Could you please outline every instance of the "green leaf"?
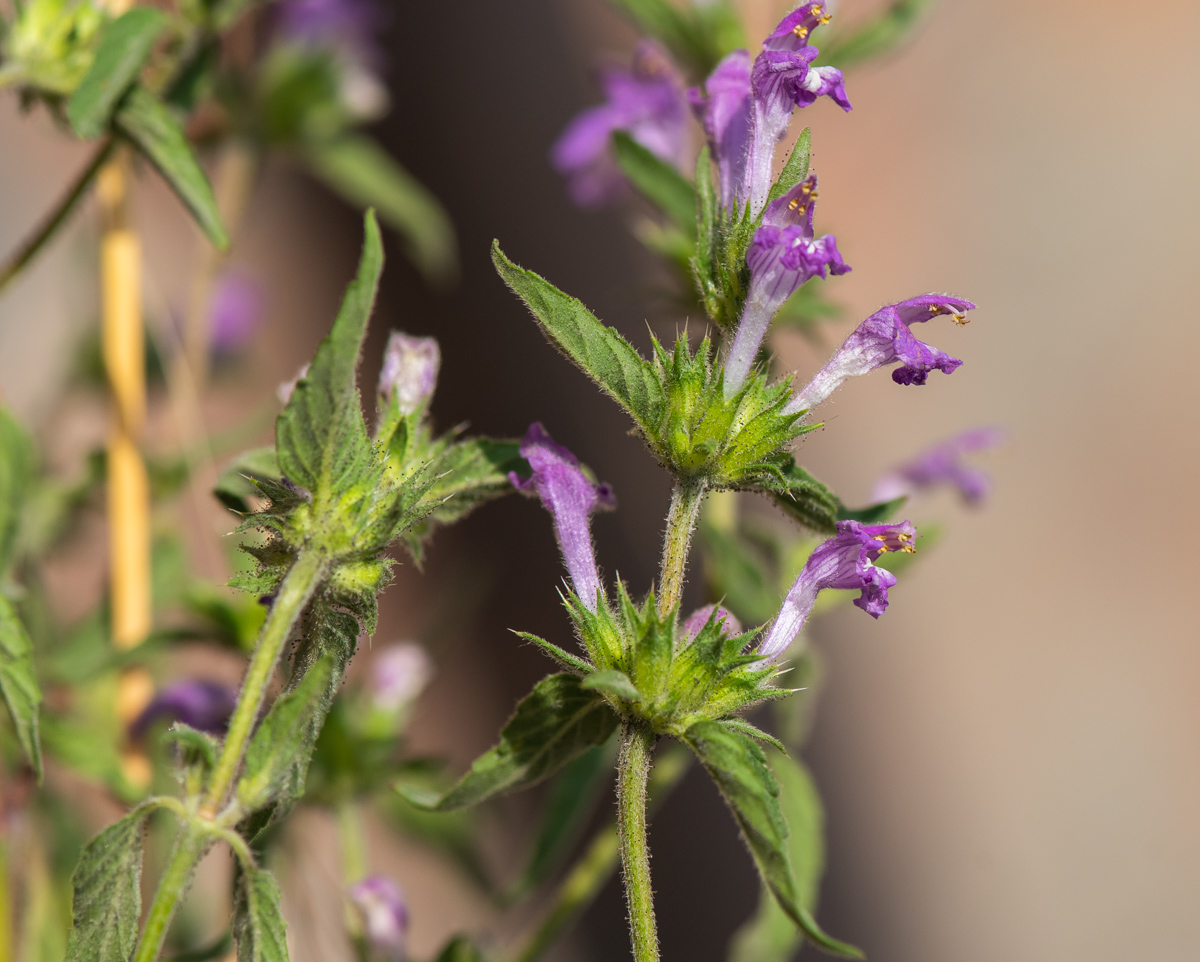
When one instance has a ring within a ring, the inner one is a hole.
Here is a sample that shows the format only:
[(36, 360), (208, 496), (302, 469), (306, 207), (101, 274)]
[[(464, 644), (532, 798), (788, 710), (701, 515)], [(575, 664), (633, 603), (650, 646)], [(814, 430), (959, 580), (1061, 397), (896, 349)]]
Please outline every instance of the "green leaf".
[(401, 234), (405, 241), (407, 254), (429, 280), (442, 285), (454, 280), (458, 271), (458, 259), (454, 228), (445, 210), (433, 195), (376, 143), (366, 137), (346, 136), (307, 147), (305, 156), (314, 173), (349, 202), (361, 208), (374, 207), (383, 221)]
[(586, 660), (575, 655), (550, 642), (529, 633), (513, 631), (517, 636), (538, 646), (549, 657), (562, 667), (571, 672), (587, 675), (595, 671), (595, 666)]
[(72, 95), (67, 105), (67, 118), (79, 138), (90, 139), (100, 136), (105, 130), (119, 100), (132, 85), (166, 24), (166, 16), (154, 7), (139, 6), (129, 10), (106, 27), (90, 68)]
[(467, 935), (459, 934), (452, 937), (436, 958), (435, 962), (482, 962), (484, 956)]
[(157, 169), (187, 208), (214, 246), (222, 250), (229, 246), (229, 238), (219, 213), (212, 188), (193, 151), (181, 126), (163, 103), (141, 87), (134, 87), (125, 98), (117, 112), (116, 121), (120, 129)]
[(357, 276), (348, 288), (331, 331), (320, 344), (306, 377), (298, 383), (276, 426), (276, 447), (281, 471), (290, 481), (307, 489), (321, 503), (353, 486), (364, 474), (373, 457), (356, 384), (356, 371), (368, 324), (374, 305), (383, 264), (383, 253), (378, 224), (372, 211), (365, 214), (365, 238)]
[(635, 188), (687, 233), (694, 233), (696, 226), (696, 192), (691, 183), (673, 166), (636, 141), (626, 131), (618, 130), (612, 136), (612, 146), (617, 164)]
[(621, 405), (634, 419), (647, 437), (652, 437), (652, 426), (660, 419), (665, 403), (664, 389), (651, 364), (640, 356), (634, 347), (615, 330), (603, 324), (578, 300), (567, 295), (536, 274), (513, 264), (501, 251), (497, 242), (493, 243), (492, 258), (497, 271), (510, 288), (524, 300), (548, 339)]
[(613, 5), (631, 18), (641, 31), (660, 41), (700, 79), (707, 76), (725, 54), (746, 45), (739, 17), (729, 0), (716, 0), (703, 4), (689, 4), (681, 9), (664, 0), (609, 0)]
[[(781, 806), (788, 828), (787, 846), (793, 868), (799, 905), (811, 913), (815, 910), (820, 880), (824, 870), (825, 853), (824, 834), (824, 814), (821, 800), (810, 775), (802, 764), (793, 758), (772, 756), (770, 765), (779, 785)], [(789, 962), (800, 947), (802, 937), (791, 920), (768, 890), (764, 888), (756, 914), (735, 933), (731, 946), (730, 962)]]
[(854, 520), (864, 524), (877, 524), (884, 523), (896, 513), (907, 501), (906, 495), (889, 501), (876, 503), (860, 509), (849, 509), (842, 505), (838, 508), (838, 520)]
[(334, 668), (334, 659), (327, 655), (316, 662), (297, 686), (277, 699), (254, 735), (247, 750), (244, 771), (237, 787), (237, 798), (246, 811), (258, 810), (288, 786), (297, 758), (302, 755), (305, 764), (311, 752), (311, 742), (305, 745), (316, 715), (323, 719), (328, 706), (328, 687)]
[(438, 503), (430, 516), (435, 522), (446, 524), (460, 520), (481, 504), (514, 491), (508, 473), (513, 471), (526, 472), (529, 467), (519, 453), (519, 441), (472, 438), (451, 445), (434, 462), (431, 471), (438, 476), (425, 495), (425, 501)]
[(811, 151), (811, 129), (806, 127), (801, 133), (778, 179), (769, 192), (767, 202), (769, 203), (781, 197), (798, 184), (808, 175)]
[(16, 612), (6, 598), (0, 597), (0, 687), (19, 741), (26, 756), (36, 773), (39, 783), (42, 776), (42, 760), (38, 733), (39, 711), (42, 695), (34, 668), (32, 643)]
[(73, 874), (73, 922), (65, 962), (128, 962), (134, 950), (141, 907), (140, 883), (142, 870), (143, 828), (150, 808), (139, 808), (102, 831), (83, 848)]
[(236, 892), (233, 921), (233, 931), (237, 949), (237, 962), (288, 962), (286, 939), (286, 926), (281, 909), (281, 895), (273, 875), (264, 869), (242, 865)]
[(642, 696), (627, 675), (616, 669), (605, 669), (588, 674), (582, 681), (580, 687), (585, 690), (603, 692), (614, 696), (622, 700), (632, 702), (641, 702)]
[(782, 596), (768, 576), (765, 559), (757, 557), (743, 539), (734, 533), (728, 532), (702, 520), (698, 530), (703, 551), (705, 579), (708, 585), (710, 597), (721, 598), (723, 605), (734, 613), (744, 624), (765, 624), (778, 612)]
[(237, 513), (248, 514), (252, 509), (247, 498), (259, 495), (260, 491), (253, 482), (257, 480), (279, 480), (280, 470), (274, 447), (268, 446), (243, 452), (224, 468), (218, 478), (212, 493), (224, 506)]
[(21, 426), (7, 409), (0, 407), (0, 579), (4, 575), (14, 558), (18, 529), (33, 473), (34, 455), (32, 442)]
[(469, 771), (441, 798), (400, 788), (401, 794), (418, 807), (446, 811), (477, 803), (496, 795), (531, 785), (553, 774), (590, 747), (606, 742), (617, 726), (618, 718), (600, 694), (583, 689), (580, 678), (570, 674), (557, 674), (543, 679), (519, 705), (513, 717), (503, 728), (498, 745), (476, 760)]
[(896, 48), (909, 37), (927, 8), (931, 6), (934, 0), (895, 0), (889, 7), (843, 38), (837, 35), (822, 45), (821, 63), (832, 64), (844, 69), (862, 61), (878, 57)]
[(824, 933), (801, 902), (787, 845), (788, 828), (780, 808), (778, 783), (767, 765), (762, 748), (750, 737), (718, 722), (702, 721), (689, 728), (684, 737), (717, 785), (736, 819), (764, 882), (788, 916), (817, 947), (836, 955), (852, 958), (864, 958), (860, 950), (832, 938)]
[(822, 484), (796, 463), (793, 457), (788, 456), (775, 472), (766, 473), (758, 480), (761, 487), (771, 494), (778, 505), (786, 512), (801, 523), (820, 533), (834, 534), (840, 505), (835, 496)]

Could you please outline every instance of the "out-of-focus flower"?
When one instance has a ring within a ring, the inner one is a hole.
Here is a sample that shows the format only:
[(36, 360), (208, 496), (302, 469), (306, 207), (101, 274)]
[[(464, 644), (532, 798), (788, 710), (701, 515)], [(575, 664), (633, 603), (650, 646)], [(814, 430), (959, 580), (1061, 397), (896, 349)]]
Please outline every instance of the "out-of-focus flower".
[(917, 339), (910, 330), (910, 325), (944, 314), (950, 314), (960, 326), (967, 323), (966, 312), (975, 308), (974, 303), (942, 294), (926, 294), (882, 308), (861, 323), (812, 380), (784, 409), (787, 414), (811, 410), (827, 398), (847, 379), (866, 374), (880, 367), (898, 362), (900, 366), (891, 372), (895, 383), (923, 385), (929, 372), (938, 369), (949, 375), (963, 362)]
[(411, 643), (402, 643), (391, 646), (376, 654), (371, 664), (371, 675), (369, 684), (372, 707), (387, 714), (397, 714), (402, 712), (414, 702), (433, 676), (433, 664), (427, 653), (421, 646)]
[(236, 272), (225, 272), (214, 286), (209, 305), (210, 344), (216, 354), (232, 354), (244, 348), (253, 337), (263, 317), (265, 300), (261, 285), (247, 274)]
[(208, 680), (190, 679), (169, 684), (160, 690), (131, 726), (133, 735), (142, 735), (155, 721), (164, 720), (181, 722), (197, 730), (213, 734), (222, 734), (236, 705), (236, 693), (228, 686)]
[(350, 898), (361, 913), (367, 943), (390, 959), (403, 959), (409, 922), (409, 913), (403, 893), (397, 885), (385, 876), (373, 875), (359, 882), (350, 889)]
[(751, 61), (748, 51), (734, 50), (721, 61), (707, 79), (703, 87), (693, 87), (688, 92), (688, 98), (696, 115), (705, 130), (712, 155), (718, 169), (722, 207), (726, 210), (733, 210), (745, 201), (744, 190), (746, 166), (751, 132), (750, 98), (751, 84)]
[(383, 405), (389, 404), (395, 395), (401, 415), (408, 415), (427, 404), (435, 390), (441, 361), (439, 345), (435, 338), (427, 337), (414, 337), (394, 330), (388, 339), (378, 383), (378, 393)]
[(888, 606), (887, 590), (896, 584), (896, 576), (874, 564), (880, 555), (890, 551), (914, 552), (916, 531), (907, 521), (894, 525), (866, 525), (853, 521), (840, 521), (837, 526), (837, 533), (814, 550), (785, 598), (778, 615), (757, 652), (766, 660), (777, 658), (790, 646), (811, 612), (821, 589), (860, 589), (860, 595), (853, 603), (877, 619)]
[(700, 632), (710, 620), (714, 620), (719, 624), (722, 635), (726, 637), (733, 637), (742, 633), (742, 627), (739, 620), (727, 609), (716, 604), (709, 604), (694, 611), (683, 623), (681, 627), (685, 642), (691, 642)]
[(585, 207), (599, 206), (618, 197), (625, 191), (625, 181), (610, 153), (610, 138), (615, 131), (624, 130), (637, 142), (662, 159), (676, 165), (681, 164), (686, 146), (686, 103), (682, 84), (667, 55), (651, 41), (642, 41), (635, 50), (632, 70), (609, 68), (600, 75), (600, 85), (606, 98), (605, 103), (581, 112), (567, 127), (551, 149), (551, 163), (568, 181), (568, 189), (574, 202)]
[(294, 391), (297, 386), (302, 380), (306, 378), (310, 368), (310, 364), (305, 363), (299, 370), (296, 376), (292, 379), (288, 381), (280, 383), (277, 388), (277, 395), (281, 403), (286, 406), (289, 402)]
[(732, 397), (745, 381), (771, 321), (782, 306), (811, 277), (846, 273), (851, 269), (842, 259), (833, 234), (814, 239), (813, 220), (817, 196), (817, 179), (814, 173), (765, 208), (762, 226), (756, 232), (747, 254), (751, 275), (750, 287), (740, 322), (725, 365), (724, 390), (726, 398)]
[(601, 588), (589, 526), (590, 515), (598, 509), (615, 507), (615, 497), (609, 484), (594, 482), (583, 472), (576, 457), (567, 449), (555, 443), (540, 423), (535, 422), (528, 430), (519, 448), (520, 455), (529, 463), (533, 473), (529, 479), (523, 479), (513, 471), (508, 477), (518, 490), (534, 490), (553, 517), (556, 535), (575, 592), (587, 609), (595, 613)]
[(943, 441), (925, 450), (914, 458), (883, 475), (877, 483), (874, 494), (875, 501), (887, 501), (945, 484), (956, 488), (967, 504), (978, 504), (988, 493), (991, 486), (991, 479), (985, 472), (964, 463), (964, 455), (996, 447), (1003, 442), (1005, 435), (1002, 429), (994, 427), (983, 427), (970, 430)]
[(288, 39), (316, 46), (338, 49), (376, 68), (380, 67), (385, 59), (375, 37), (385, 25), (384, 8), (375, 0), (283, 0), (277, 7), (280, 32)]

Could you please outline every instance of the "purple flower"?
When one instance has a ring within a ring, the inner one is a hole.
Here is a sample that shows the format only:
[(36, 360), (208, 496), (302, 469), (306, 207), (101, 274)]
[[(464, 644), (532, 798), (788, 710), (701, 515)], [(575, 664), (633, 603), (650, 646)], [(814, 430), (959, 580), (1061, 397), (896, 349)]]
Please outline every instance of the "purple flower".
[(724, 378), (724, 392), (727, 399), (733, 396), (745, 381), (771, 321), (783, 304), (811, 277), (846, 273), (851, 269), (843, 261), (833, 234), (814, 239), (813, 218), (818, 191), (816, 175), (810, 175), (765, 209), (762, 225), (757, 231), (747, 253), (747, 262), (751, 271), (750, 287), (740, 323), (726, 362)]
[(359, 882), (350, 889), (350, 897), (361, 913), (364, 923), (366, 939), (372, 947), (393, 959), (403, 958), (409, 921), (408, 909), (402, 892), (396, 884), (384, 876), (374, 875)]
[(718, 166), (722, 207), (727, 210), (738, 208), (745, 202), (743, 189), (750, 138), (750, 106), (751, 70), (749, 53), (743, 50), (734, 50), (722, 60), (707, 79), (703, 88), (693, 87), (687, 93), (694, 112), (705, 130), (713, 158)]
[(411, 414), (428, 403), (434, 392), (441, 362), (439, 346), (435, 338), (427, 337), (414, 337), (393, 330), (388, 340), (378, 383), (378, 392), (383, 406), (389, 405), (395, 395), (402, 415)]
[(376, 0), (284, 0), (278, 7), (278, 21), (281, 32), (286, 38), (316, 46), (331, 47), (344, 51), (353, 58), (378, 67), (385, 59), (375, 37), (385, 24), (383, 8)]
[(875, 501), (888, 501), (924, 489), (946, 484), (957, 488), (964, 500), (970, 504), (978, 504), (990, 490), (990, 478), (985, 472), (964, 464), (963, 455), (988, 449), (1003, 443), (1004, 431), (994, 427), (982, 427), (959, 434), (927, 449), (912, 460), (895, 468), (880, 478), (876, 486), (874, 497)]
[(853, 603), (877, 619), (888, 606), (887, 590), (896, 584), (896, 577), (873, 563), (880, 555), (890, 551), (914, 552), (915, 529), (906, 521), (899, 524), (870, 526), (849, 520), (838, 522), (837, 534), (815, 548), (785, 599), (779, 613), (757, 653), (767, 660), (775, 659), (785, 652), (805, 623), (822, 589), (860, 589), (860, 595)]
[(376, 654), (371, 664), (370, 688), (372, 707), (388, 714), (397, 714), (412, 704), (428, 683), (433, 673), (433, 665), (428, 655), (421, 646), (409, 642), (391, 646)]
[(236, 694), (230, 687), (216, 682), (197, 679), (189, 679), (172, 683), (160, 690), (131, 726), (132, 735), (141, 736), (154, 722), (165, 719), (174, 722), (181, 722), (195, 729), (212, 734), (222, 734), (236, 705)]
[(615, 498), (609, 485), (595, 483), (583, 472), (576, 457), (567, 449), (555, 443), (539, 422), (530, 426), (519, 448), (520, 455), (531, 465), (532, 477), (523, 479), (513, 471), (508, 477), (518, 490), (533, 489), (553, 516), (556, 534), (575, 592), (587, 609), (595, 613), (601, 588), (589, 526), (589, 517), (597, 509), (615, 507)]
[(227, 272), (220, 277), (214, 288), (209, 305), (210, 343), (216, 354), (231, 354), (245, 347), (256, 331), (261, 321), (264, 309), (264, 299), (261, 286), (250, 275), (234, 272)]
[(582, 112), (567, 127), (551, 149), (551, 163), (567, 180), (572, 199), (581, 206), (594, 207), (615, 199), (625, 190), (625, 182), (610, 153), (610, 138), (615, 131), (622, 130), (661, 159), (679, 165), (686, 147), (686, 104), (681, 83), (667, 56), (651, 41), (642, 41), (635, 50), (632, 70), (608, 69), (600, 75), (600, 84), (606, 99), (605, 103)]
[(694, 611), (680, 626), (684, 637), (684, 643), (690, 643), (711, 620), (715, 620), (719, 624), (721, 633), (725, 637), (733, 637), (742, 633), (742, 627), (739, 620), (729, 611), (724, 607), (713, 604), (709, 604)]
[(899, 384), (925, 384), (929, 371), (938, 370), (951, 374), (962, 362), (917, 339), (911, 332), (910, 325), (949, 313), (960, 326), (968, 322), (964, 312), (975, 308), (974, 303), (942, 294), (930, 293), (882, 308), (859, 325), (806, 387), (785, 407), (785, 413), (796, 413), (813, 409), (830, 395), (848, 378), (868, 373), (882, 366), (899, 362), (901, 366), (892, 371), (892, 379)]

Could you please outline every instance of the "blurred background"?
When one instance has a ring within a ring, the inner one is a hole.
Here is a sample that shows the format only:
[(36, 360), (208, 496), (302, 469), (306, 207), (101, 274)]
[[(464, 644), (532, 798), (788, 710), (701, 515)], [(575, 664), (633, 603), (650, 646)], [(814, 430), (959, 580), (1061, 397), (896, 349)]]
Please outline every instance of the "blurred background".
[[(976, 424), (1003, 425), (1010, 442), (989, 461), (994, 495), (976, 512), (947, 495), (914, 504), (912, 521), (939, 519), (945, 536), (894, 592), (887, 616), (875, 623), (851, 607), (827, 617), (814, 633), (829, 670), (807, 756), (828, 807), (829, 859), (820, 912), (824, 927), (882, 961), (1195, 959), (1200, 951), (1200, 635), (1193, 612), (1200, 561), (1184, 537), (1200, 462), (1200, 416), (1191, 396), (1200, 331), (1193, 290), (1200, 160), (1200, 6), (1169, 0), (1141, 9), (1124, 2), (943, 0), (901, 53), (848, 75), (851, 115), (824, 101), (807, 110), (822, 198), (818, 229), (834, 231), (853, 271), (825, 289), (846, 309), (838, 337), (881, 304), (933, 289), (960, 293), (981, 305), (968, 328), (938, 327), (929, 339), (966, 362), (954, 377), (903, 390), (882, 373), (847, 385), (825, 407), (826, 428), (804, 438), (800, 459), (851, 503), (866, 502), (875, 476), (933, 441)], [(442, 429), (466, 421), (479, 433), (515, 437), (536, 419), (615, 487), (621, 507), (594, 525), (602, 567), (640, 587), (653, 580), (670, 487), (619, 411), (551, 349), (491, 269), (487, 248), (496, 236), (513, 259), (554, 281), (645, 349), (648, 319), (662, 332), (686, 319), (644, 308), (656, 279), (619, 206), (592, 213), (572, 206), (546, 154), (572, 115), (599, 99), (592, 72), (608, 58), (626, 61), (636, 36), (602, 0), (393, 4), (385, 36), (393, 111), (374, 133), (448, 208), (462, 247), (462, 280), (450, 291), (436, 291), (394, 250), (368, 345), (364, 384), (373, 381), (389, 327), (439, 338), (445, 356), (433, 415)], [(407, 565), (383, 598), (378, 640), (417, 639), (433, 648), (439, 672), (416, 712), (411, 735), (419, 751), (448, 754), (458, 769), (484, 748), (546, 663), (507, 631), (513, 627), (564, 642), (570, 630), (554, 590), (561, 573), (549, 523), (536, 502), (506, 498), (438, 537), (422, 575)], [(279, 163), (264, 171), (233, 261), (265, 284), (267, 315), (240, 376), (218, 383), (204, 410), (211, 431), (266, 405), (326, 332), (359, 251), (360, 217), (296, 170)], [(0, 391), (64, 456), (104, 430), (56, 399), (81, 331), (95, 323), (94, 220), (86, 217), (0, 302)], [(758, 898), (754, 870), (714, 789), (694, 773), (651, 824), (664, 957), (716, 961)], [(0, 246), (13, 246), (83, 161), (80, 150), (6, 98), (0, 111)], [(403, 882), (413, 907), (412, 953), (423, 957), (459, 926), (488, 930), (493, 912), (422, 850), (382, 841), (371, 855)], [(147, 241), (150, 314), (179, 311), (201, 241), (166, 190), (147, 178), (136, 200)], [(601, 960), (628, 955), (621, 894), (612, 884), (558, 957)], [(296, 959), (334, 958), (339, 951), (303, 937), (320, 915), (341, 910), (321, 897), (319, 845), (310, 889), (285, 892)], [(787, 334), (775, 342), (782, 367), (807, 374), (827, 353)], [(783, 11), (779, 2), (744, 0), (751, 37), (762, 35)], [(230, 522), (185, 501), (186, 522), (211, 536)], [(98, 592), (103, 575), (83, 564), (62, 576)], [(842, 0), (836, 16), (853, 22), (879, 4)], [(196, 547), (195, 565), (220, 577), (220, 553)], [(176, 430), (165, 414), (152, 435), (169, 444)], [(519, 820), (531, 800), (521, 795), (506, 803)], [(311, 838), (331, 830), (313, 814)]]

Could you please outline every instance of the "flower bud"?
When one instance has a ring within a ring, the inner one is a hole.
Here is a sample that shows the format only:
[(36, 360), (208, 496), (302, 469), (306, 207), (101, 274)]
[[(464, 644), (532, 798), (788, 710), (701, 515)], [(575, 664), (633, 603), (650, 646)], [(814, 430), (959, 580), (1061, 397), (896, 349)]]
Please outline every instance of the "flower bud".
[(402, 892), (396, 884), (384, 876), (377, 875), (369, 877), (354, 885), (350, 891), (350, 898), (361, 913), (367, 941), (371, 946), (391, 959), (403, 959), (409, 920), (407, 906)]
[(441, 361), (439, 346), (434, 338), (413, 337), (393, 330), (389, 338), (379, 379), (378, 390), (382, 406), (389, 404), (395, 396), (401, 415), (411, 414), (428, 403), (434, 392)]
[(433, 674), (433, 666), (430, 658), (421, 646), (410, 643), (402, 643), (388, 648), (378, 653), (371, 664), (371, 676), (370, 685), (372, 705), (376, 710), (392, 714), (399, 713), (412, 704), (427, 685)]

